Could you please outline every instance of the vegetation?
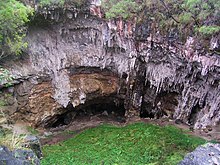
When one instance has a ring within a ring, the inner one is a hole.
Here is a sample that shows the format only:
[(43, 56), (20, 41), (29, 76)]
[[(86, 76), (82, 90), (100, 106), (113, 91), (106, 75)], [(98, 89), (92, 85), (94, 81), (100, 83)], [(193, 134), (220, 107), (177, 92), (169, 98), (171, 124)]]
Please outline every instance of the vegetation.
[(210, 35), (218, 33), (220, 30), (220, 26), (200, 26), (202, 27), (198, 28), (198, 32), (202, 33), (204, 35)]
[(189, 21), (193, 20), (193, 21), (195, 28), (197, 28), (199, 33), (206, 35), (210, 35), (218, 33), (220, 30), (220, 24), (219, 20), (220, 10), (220, 1), (218, 0), (184, 0), (183, 5), (182, 3), (183, 13), (184, 15), (188, 14), (191, 18)]
[(19, 135), (15, 132), (12, 132), (12, 130), (7, 129), (0, 127), (0, 145), (6, 146), (7, 147), (12, 150), (15, 149), (22, 148), (22, 143), (24, 142), (25, 136), (26, 135)]
[(42, 165), (61, 164), (66, 165), (70, 165), (74, 164), (79, 165), (94, 164), (118, 164), (122, 165), (129, 164), (138, 164), (136, 165), (148, 164), (157, 165), (162, 164), (173, 165), (178, 163), (184, 156), (188, 152), (193, 150), (199, 145), (205, 143), (205, 140), (196, 137), (192, 137), (186, 134), (182, 131), (172, 126), (161, 127), (154, 125), (141, 123), (137, 123), (120, 128), (109, 125), (104, 125), (84, 131), (83, 133), (77, 135), (73, 138), (55, 145), (43, 147), (43, 153), (45, 157), (41, 160)]
[(10, 86), (11, 84), (12, 79), (13, 81), (13, 77), (8, 70), (1, 67), (0, 68), (0, 85), (6, 84), (4, 85), (6, 86)]
[(25, 25), (29, 20), (29, 15), (33, 14), (33, 12), (32, 8), (26, 6), (22, 3), (16, 0), (3, 0), (5, 1), (0, 1), (0, 41), (0, 59), (4, 57), (9, 54), (15, 54), (17, 55), (21, 53), (23, 48), (27, 48), (27, 43), (23, 41), (23, 40), (25, 36)]
[(65, 1), (66, 0), (40, 0), (40, 5), (44, 6), (53, 5), (63, 6)]
[(111, 18), (120, 17), (124, 19), (127, 19), (132, 17), (138, 12), (139, 8), (138, 4), (135, 1), (135, 0), (104, 0), (101, 2), (105, 5), (102, 6), (105, 12), (106, 16), (106, 18), (111, 19)]
[(86, 1), (87, 0), (40, 0), (39, 4), (41, 5), (39, 6), (48, 6), (55, 5), (60, 7), (64, 6), (65, 3), (68, 3), (70, 5), (74, 5), (79, 6), (83, 5)]
[(126, 19), (132, 17), (138, 17), (139, 22), (141, 23), (145, 20), (152, 21), (150, 22), (155, 22), (156, 26), (154, 27), (159, 27), (163, 31), (169, 31), (170, 28), (173, 27), (177, 28), (180, 32), (186, 35), (194, 33), (199, 33), (202, 35), (214, 35), (220, 31), (220, 24), (219, 20), (220, 10), (220, 0), (145, 0), (141, 1), (129, 0), (118, 0), (120, 1), (112, 0), (102, 0), (102, 7), (108, 19), (115, 18), (121, 18)]
[(27, 126), (27, 128), (26, 128), (29, 133), (33, 135), (38, 135), (39, 134), (38, 130), (35, 130), (37, 129), (30, 127), (32, 126)]

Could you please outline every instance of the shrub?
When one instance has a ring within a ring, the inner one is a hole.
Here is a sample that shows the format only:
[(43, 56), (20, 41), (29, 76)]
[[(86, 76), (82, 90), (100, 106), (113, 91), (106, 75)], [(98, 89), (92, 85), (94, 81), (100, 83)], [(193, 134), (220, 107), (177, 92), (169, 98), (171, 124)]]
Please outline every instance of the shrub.
[(65, 0), (40, 0), (40, 5), (43, 6), (54, 5), (63, 6), (65, 2)]
[(110, 19), (112, 18), (116, 18), (121, 17), (119, 18), (127, 19), (135, 15), (139, 10), (140, 9), (138, 5), (135, 1), (135, 0), (103, 0), (102, 2), (102, 6), (104, 10), (106, 17), (106, 18)]
[(190, 34), (198, 32), (203, 35), (211, 35), (219, 32), (219, 20), (220, 10), (219, 12), (220, 4), (220, 0), (144, 0), (140, 3), (136, 0), (119, 0), (121, 1), (113, 0), (102, 0), (102, 7), (106, 15), (106, 18), (110, 19), (115, 18), (122, 17), (123, 19), (127, 19), (131, 17), (138, 17), (138, 21), (143, 22), (143, 20), (151, 20), (157, 24), (161, 31), (168, 31), (171, 26), (178, 27), (179, 31), (186, 36)]
[(29, 15), (33, 15), (33, 9), (30, 7), (25, 6), (24, 4), (16, 0), (3, 0), (5, 1), (0, 1), (0, 25), (1, 23), (0, 30), (0, 59), (9, 54), (16, 54), (16, 55), (20, 54), (22, 49), (27, 47), (27, 43), (26, 43), (22, 40), (24, 39), (26, 30), (25, 25), (29, 20)]
[(197, 29), (199, 33), (203, 34), (204, 35), (210, 35), (218, 33), (220, 30), (220, 26), (201, 26), (201, 27)]
[(0, 85), (10, 86), (13, 79), (13, 77), (8, 70), (3, 68), (0, 66)]

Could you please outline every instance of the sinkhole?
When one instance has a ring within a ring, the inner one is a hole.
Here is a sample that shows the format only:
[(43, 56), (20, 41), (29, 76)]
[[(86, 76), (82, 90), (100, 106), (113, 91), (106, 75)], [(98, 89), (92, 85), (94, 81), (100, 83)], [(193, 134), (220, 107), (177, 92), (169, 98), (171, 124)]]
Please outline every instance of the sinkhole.
[(94, 100), (86, 101), (85, 103), (78, 106), (74, 108), (72, 104), (69, 104), (65, 109), (65, 113), (55, 116), (55, 118), (52, 123), (48, 126), (54, 128), (62, 126), (71, 124), (72, 122), (77, 121), (81, 122), (86, 120), (89, 121), (92, 119), (97, 118), (104, 121), (113, 121), (122, 123), (126, 121), (125, 119), (125, 115), (124, 100), (116, 98), (113, 98), (108, 97), (104, 98), (97, 98)]

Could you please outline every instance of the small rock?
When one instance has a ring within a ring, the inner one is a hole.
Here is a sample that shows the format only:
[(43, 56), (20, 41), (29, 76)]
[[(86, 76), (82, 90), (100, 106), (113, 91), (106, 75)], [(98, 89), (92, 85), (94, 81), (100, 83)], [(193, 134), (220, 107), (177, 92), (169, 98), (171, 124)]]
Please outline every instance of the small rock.
[(203, 129), (204, 132), (207, 133), (209, 132), (207, 128)]
[(125, 123), (126, 121), (125, 117), (123, 117), (117, 116), (116, 119), (117, 122), (121, 123)]
[(3, 117), (0, 117), (0, 124), (6, 124), (7, 123), (7, 119)]
[(105, 110), (102, 114), (102, 115), (107, 116), (108, 116), (108, 112), (106, 111)]
[(176, 119), (175, 122), (175, 124), (183, 124), (183, 121), (180, 119)]
[(52, 135), (52, 132), (44, 132), (44, 136), (46, 136), (47, 137)]

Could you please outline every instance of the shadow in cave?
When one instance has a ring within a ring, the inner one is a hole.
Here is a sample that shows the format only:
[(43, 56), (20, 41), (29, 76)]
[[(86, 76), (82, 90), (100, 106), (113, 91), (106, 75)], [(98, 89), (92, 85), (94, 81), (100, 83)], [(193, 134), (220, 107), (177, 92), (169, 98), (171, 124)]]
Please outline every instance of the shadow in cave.
[(189, 114), (188, 122), (190, 125), (194, 125), (196, 121), (198, 113), (201, 109), (201, 108), (198, 103), (192, 108), (191, 112), (190, 116)]
[(75, 121), (81, 123), (79, 122), (91, 121), (91, 119), (96, 120), (100, 120), (104, 122), (108, 122), (110, 121), (122, 123), (126, 122), (125, 115), (124, 101), (123, 100), (119, 100), (115, 101), (114, 100), (109, 98), (104, 98), (106, 99), (96, 99), (96, 101), (89, 101), (84, 104), (80, 105), (79, 106), (75, 108), (70, 104), (68, 105), (67, 110), (64, 114), (57, 116), (55, 122), (50, 126), (53, 128), (59, 127), (61, 126), (68, 125)]
[(156, 95), (158, 96), (152, 97), (152, 95), (156, 93), (151, 92), (153, 91), (147, 91), (150, 92), (146, 94), (145, 99), (142, 103), (140, 113), (140, 117), (143, 118), (151, 118), (158, 119), (162, 117), (173, 118), (173, 115), (175, 111), (175, 109), (178, 105), (178, 93), (174, 92), (170, 92), (164, 91), (158, 94)]

